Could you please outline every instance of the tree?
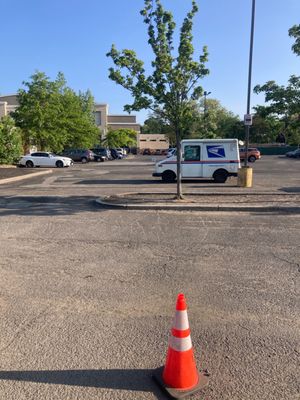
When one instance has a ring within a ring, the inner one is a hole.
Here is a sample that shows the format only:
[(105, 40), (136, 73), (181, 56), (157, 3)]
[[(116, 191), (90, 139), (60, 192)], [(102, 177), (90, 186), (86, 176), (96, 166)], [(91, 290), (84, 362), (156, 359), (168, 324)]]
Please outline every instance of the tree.
[(94, 106), (94, 99), (90, 92), (76, 94), (73, 90), (66, 88), (61, 99), (63, 107), (62, 108), (62, 113), (60, 119), (60, 125), (62, 130), (65, 130), (65, 140), (64, 147), (71, 148), (87, 148), (92, 147), (99, 142), (100, 132), (97, 126), (96, 126), (93, 112)]
[(137, 136), (137, 132), (131, 129), (126, 129), (122, 128), (124, 129), (113, 130), (109, 130), (104, 141), (104, 142), (108, 147), (113, 148), (132, 146), (136, 146)]
[[(268, 105), (258, 107), (260, 115), (265, 117), (270, 116), (276, 118), (283, 123), (285, 132), (289, 143), (292, 144), (299, 144), (300, 138), (300, 76), (290, 75), (287, 86), (279, 85), (274, 81), (270, 80), (263, 85), (256, 85), (254, 89), (254, 93), (265, 93), (265, 100)], [(289, 31), (289, 35), (296, 39), (292, 48), (296, 55), (300, 55), (300, 25), (294, 25)]]
[(155, 114), (156, 113), (153, 113), (149, 115), (149, 117), (144, 121), (144, 125), (141, 128), (141, 133), (144, 134), (162, 134), (166, 135), (169, 139), (170, 144), (174, 144), (176, 143), (176, 139), (175, 134), (173, 130), (160, 116)]
[(43, 150), (49, 150), (57, 152), (61, 151), (65, 147), (88, 147), (94, 144), (98, 141), (99, 133), (93, 118), (93, 98), (89, 92), (77, 95), (74, 91), (66, 86), (66, 82), (63, 74), (59, 73), (55, 81), (51, 81), (43, 72), (37, 72), (31, 76), (31, 80), (23, 83), (27, 89), (20, 89), (18, 93), (19, 106), (13, 115), (17, 126), (21, 127), (24, 143), (27, 148), (33, 143)]
[(190, 136), (196, 138), (219, 138), (226, 137), (230, 138), (233, 137), (233, 132), (234, 128), (239, 121), (239, 117), (235, 115), (230, 111), (223, 107), (217, 99), (201, 99), (199, 103), (195, 105), (195, 113), (194, 122), (191, 128)]
[(165, 132), (171, 129), (168, 127), (160, 116), (156, 116), (155, 114), (150, 114), (146, 120), (145, 119), (144, 124), (141, 128), (141, 132), (144, 134), (162, 134), (167, 133)]
[(181, 181), (181, 146), (180, 141), (186, 128), (192, 119), (192, 100), (196, 100), (201, 97), (203, 90), (198, 81), (209, 73), (205, 65), (208, 55), (206, 46), (203, 47), (203, 52), (196, 61), (194, 57), (194, 51), (192, 40), (193, 19), (198, 10), (195, 0), (192, 0), (192, 6), (191, 11), (187, 13), (180, 30), (179, 44), (177, 54), (174, 54), (174, 45), (173, 41), (174, 31), (176, 26), (172, 14), (164, 9), (160, 0), (144, 0), (144, 7), (140, 12), (147, 27), (148, 35), (148, 42), (152, 49), (154, 56), (151, 73), (147, 76), (143, 61), (138, 59), (135, 52), (127, 49), (119, 52), (113, 44), (107, 56), (111, 57), (116, 67), (109, 70), (109, 78), (129, 91), (133, 98), (133, 103), (125, 105), (124, 109), (129, 112), (144, 109), (148, 109), (161, 117), (165, 123), (171, 127), (176, 134), (177, 154), (177, 199), (182, 198)]
[(272, 116), (276, 117), (283, 122), (285, 132), (288, 138), (288, 142), (292, 144), (297, 144), (299, 139), (300, 119), (300, 77), (293, 75), (289, 78), (287, 86), (275, 84), (275, 81), (269, 81), (265, 84), (261, 86), (259, 85), (255, 86), (254, 92), (257, 93), (265, 92), (265, 100), (269, 105), (260, 107), (260, 112), (265, 116)]
[(300, 56), (300, 23), (299, 25), (295, 25), (291, 28), (289, 30), (289, 36), (295, 38), (295, 42), (292, 46), (292, 49), (295, 54), (299, 56)]
[(15, 126), (14, 121), (11, 117), (5, 116), (0, 119), (0, 164), (10, 164), (17, 161), (20, 156), (21, 156), (22, 152), (22, 142), (20, 129)]

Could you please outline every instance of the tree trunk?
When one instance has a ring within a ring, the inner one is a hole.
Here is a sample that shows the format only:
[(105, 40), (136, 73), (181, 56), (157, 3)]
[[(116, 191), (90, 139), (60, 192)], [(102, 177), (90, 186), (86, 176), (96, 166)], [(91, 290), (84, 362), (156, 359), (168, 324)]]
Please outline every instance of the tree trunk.
[(177, 200), (183, 199), (182, 191), (181, 178), (181, 163), (182, 159), (181, 154), (181, 133), (179, 128), (176, 128), (175, 133), (176, 131), (176, 138), (177, 158), (177, 194), (176, 196)]

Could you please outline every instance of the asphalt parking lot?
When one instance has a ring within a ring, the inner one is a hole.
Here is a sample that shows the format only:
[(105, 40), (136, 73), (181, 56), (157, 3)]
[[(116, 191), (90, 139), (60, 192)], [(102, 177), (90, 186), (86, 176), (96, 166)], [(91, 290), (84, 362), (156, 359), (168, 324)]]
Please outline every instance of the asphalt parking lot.
[[(151, 378), (152, 370), (164, 364), (177, 293), (183, 291), (187, 298), (192, 340), (198, 368), (210, 371), (210, 384), (196, 398), (209, 400), (298, 399), (300, 392), (298, 372), (300, 356), (299, 335), (300, 213), (203, 213), (199, 212), (106, 210), (95, 206), (95, 200), (99, 195), (136, 191), (165, 191), (167, 186), (150, 176), (154, 165), (150, 156), (110, 163), (80, 165), (64, 170), (55, 170), (50, 174), (0, 186), (0, 270), (2, 278), (0, 282), (0, 397), (6, 400), (41, 399), (77, 400), (104, 399), (166, 399)], [(299, 194), (300, 160), (270, 157), (254, 164), (254, 189)], [(184, 191), (236, 190), (236, 181), (230, 180), (226, 184), (216, 185), (208, 181), (184, 183)], [(176, 190), (174, 185), (168, 185), (168, 191)]]

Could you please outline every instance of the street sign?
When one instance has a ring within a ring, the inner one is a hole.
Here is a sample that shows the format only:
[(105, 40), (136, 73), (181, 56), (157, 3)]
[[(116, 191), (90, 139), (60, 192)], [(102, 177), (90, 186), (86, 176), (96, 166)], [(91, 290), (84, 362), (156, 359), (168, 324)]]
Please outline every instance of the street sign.
[(244, 125), (249, 126), (253, 125), (252, 124), (252, 115), (250, 114), (245, 114), (244, 117)]

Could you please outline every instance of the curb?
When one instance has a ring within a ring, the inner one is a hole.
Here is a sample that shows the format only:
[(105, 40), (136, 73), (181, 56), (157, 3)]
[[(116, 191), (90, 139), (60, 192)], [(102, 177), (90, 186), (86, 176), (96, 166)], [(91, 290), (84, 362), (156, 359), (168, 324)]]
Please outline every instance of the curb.
[(192, 203), (184, 204), (168, 204), (164, 203), (152, 204), (147, 204), (143, 203), (139, 204), (127, 203), (128, 204), (115, 203), (111, 203), (102, 198), (98, 198), (95, 202), (102, 207), (109, 209), (137, 210), (162, 210), (185, 211), (226, 211), (230, 212), (234, 211), (255, 212), (277, 212), (296, 213), (300, 213), (300, 206), (272, 206), (268, 205), (264, 206), (229, 206), (224, 204), (208, 205), (201, 205)]
[(0, 185), (3, 184), (19, 181), (27, 179), (38, 176), (49, 174), (53, 172), (52, 169), (48, 170), (42, 171), (30, 173), (26, 175), (22, 175), (14, 177), (8, 178), (0, 179)]

